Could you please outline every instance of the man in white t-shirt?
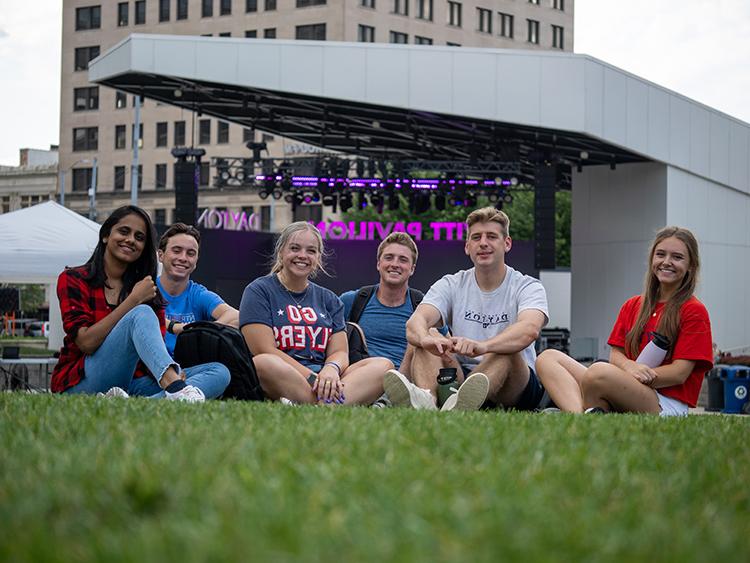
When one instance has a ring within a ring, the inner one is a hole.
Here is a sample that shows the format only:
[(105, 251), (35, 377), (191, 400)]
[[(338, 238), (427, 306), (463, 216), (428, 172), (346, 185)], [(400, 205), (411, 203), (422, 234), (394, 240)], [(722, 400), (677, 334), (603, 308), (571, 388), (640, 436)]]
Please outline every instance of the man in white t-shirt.
[[(441, 409), (477, 409), (486, 403), (521, 410), (531, 410), (537, 407), (545, 392), (534, 371), (535, 354), (534, 343), (548, 319), (546, 292), (539, 280), (523, 274), (505, 264), (505, 254), (511, 249), (512, 241), (509, 235), (509, 217), (503, 212), (491, 207), (474, 210), (467, 218), (468, 232), (464, 250), (474, 264), (473, 268), (444, 276), (433, 285), (407, 323), (407, 341), (415, 347), (412, 374), (413, 384), (395, 369), (386, 373), (385, 388), (394, 405), (436, 410), (437, 383), (434, 362), (426, 361), (435, 356), (446, 360), (456, 359), (460, 365), (458, 381), (463, 382), (456, 393), (447, 399)], [(448, 325), (451, 335), (443, 336), (435, 329), (444, 323)]]

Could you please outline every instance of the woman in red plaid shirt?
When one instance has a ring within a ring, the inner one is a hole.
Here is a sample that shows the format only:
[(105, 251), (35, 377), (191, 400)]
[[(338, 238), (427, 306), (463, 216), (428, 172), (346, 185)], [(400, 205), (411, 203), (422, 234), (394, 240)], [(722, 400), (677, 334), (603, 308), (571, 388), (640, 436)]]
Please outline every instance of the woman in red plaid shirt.
[(196, 402), (221, 395), (231, 379), (227, 367), (218, 363), (210, 363), (182, 370), (168, 353), (163, 339), (165, 331), (163, 300), (156, 286), (157, 262), (154, 228), (146, 211), (134, 206), (126, 206), (116, 209), (103, 224), (99, 233), (99, 241), (90, 259), (82, 266), (67, 269), (59, 275), (57, 289), (61, 309), (65, 336), (58, 363), (52, 375), (52, 392), (69, 393), (101, 393), (107, 391), (107, 395), (125, 397), (130, 394)]

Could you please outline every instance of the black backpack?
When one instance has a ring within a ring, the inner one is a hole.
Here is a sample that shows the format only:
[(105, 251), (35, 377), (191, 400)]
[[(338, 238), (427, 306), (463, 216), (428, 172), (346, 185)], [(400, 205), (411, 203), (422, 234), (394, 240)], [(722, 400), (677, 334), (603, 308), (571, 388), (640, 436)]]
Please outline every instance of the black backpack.
[[(363, 286), (357, 293), (354, 300), (346, 323), (346, 327), (349, 347), (349, 362), (352, 364), (362, 359), (369, 357), (365, 335), (358, 322), (369, 300), (375, 291), (377, 285)], [(417, 307), (424, 297), (423, 292), (409, 287), (409, 294), (413, 309)]]
[(264, 396), (252, 360), (252, 356), (241, 333), (235, 328), (209, 321), (199, 321), (187, 324), (177, 338), (174, 353), (175, 360), (184, 368), (210, 362), (220, 362), (227, 367), (231, 375), (231, 381), (221, 397), (225, 399), (252, 400), (263, 400)]

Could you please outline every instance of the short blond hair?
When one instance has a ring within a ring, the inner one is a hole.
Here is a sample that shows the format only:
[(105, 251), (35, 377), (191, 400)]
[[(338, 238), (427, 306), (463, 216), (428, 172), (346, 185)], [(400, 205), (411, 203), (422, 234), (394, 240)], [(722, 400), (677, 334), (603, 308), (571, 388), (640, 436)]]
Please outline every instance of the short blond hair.
[(377, 251), (377, 260), (379, 261), (386, 246), (390, 244), (399, 244), (405, 246), (411, 251), (413, 259), (413, 263), (416, 264), (418, 256), (418, 249), (412, 237), (406, 233), (402, 232), (391, 232), (379, 245)]
[(481, 223), (495, 222), (499, 224), (504, 237), (509, 236), (510, 219), (506, 213), (493, 207), (484, 207), (473, 211), (467, 216), (466, 223), (469, 230), (474, 224)]

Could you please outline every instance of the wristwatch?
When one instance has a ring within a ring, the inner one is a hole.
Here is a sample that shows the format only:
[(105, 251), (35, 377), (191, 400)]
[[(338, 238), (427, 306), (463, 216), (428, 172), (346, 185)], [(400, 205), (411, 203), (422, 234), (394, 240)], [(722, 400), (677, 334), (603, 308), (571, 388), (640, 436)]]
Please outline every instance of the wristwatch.
[(174, 320), (170, 320), (168, 325), (167, 328), (167, 332), (174, 334), (173, 330), (176, 323), (176, 321)]

